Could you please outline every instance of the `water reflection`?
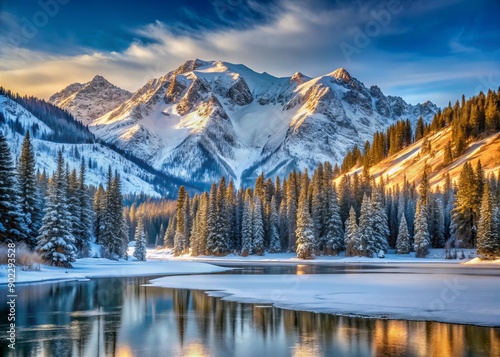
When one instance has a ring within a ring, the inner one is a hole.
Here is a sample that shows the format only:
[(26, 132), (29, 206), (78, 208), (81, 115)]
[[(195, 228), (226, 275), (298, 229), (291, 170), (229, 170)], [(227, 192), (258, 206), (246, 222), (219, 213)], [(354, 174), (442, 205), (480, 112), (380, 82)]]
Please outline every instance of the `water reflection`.
[(19, 356), (247, 356), (289, 356), (306, 357), (348, 355), (353, 356), (496, 356), (500, 350), (500, 329), (425, 322), (396, 321), (353, 318), (277, 309), (266, 305), (241, 304), (210, 297), (202, 291), (196, 291), (140, 286), (148, 281), (144, 278), (101, 279), (84, 282), (22, 286), (18, 288), (17, 313), (18, 338), (15, 352), (5, 346), (7, 326), (2, 320), (0, 336), (2, 340), (0, 355)]

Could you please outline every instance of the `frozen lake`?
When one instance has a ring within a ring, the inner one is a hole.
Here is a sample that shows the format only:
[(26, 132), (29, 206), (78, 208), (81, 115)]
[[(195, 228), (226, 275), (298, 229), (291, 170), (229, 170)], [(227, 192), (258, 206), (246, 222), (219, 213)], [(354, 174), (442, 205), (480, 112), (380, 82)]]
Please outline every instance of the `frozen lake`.
[[(460, 284), (467, 286), (455, 300), (467, 299), (467, 288), (480, 294), (477, 287), (467, 284), (467, 279), (498, 284), (498, 269), (471, 267), (394, 267), (295, 265), (277, 265), (247, 266), (240, 270), (201, 276), (193, 275), (161, 279), (162, 283), (181, 284), (183, 288), (144, 286), (157, 277), (103, 278), (86, 281), (19, 285), (17, 289), (17, 339), (15, 352), (6, 347), (7, 320), (2, 319), (0, 327), (1, 356), (245, 356), (374, 356), (495, 356), (500, 354), (500, 328), (444, 323), (340, 316), (273, 307), (267, 302), (248, 302), (228, 301), (208, 295), (203, 284), (212, 284), (217, 291), (210, 291), (211, 295), (229, 295), (224, 290), (235, 289), (232, 300), (253, 300), (245, 291), (245, 284), (252, 291), (250, 283), (262, 286), (269, 286), (276, 291), (269, 296), (274, 298), (290, 294), (282, 285), (287, 283), (294, 293), (290, 296), (292, 303), (298, 294), (306, 298), (311, 287), (325, 284), (324, 279), (333, 281), (347, 279), (355, 281), (374, 282), (382, 276), (392, 282), (389, 286), (399, 285), (426, 274), (438, 289), (438, 300), (442, 289), (440, 284), (458, 277)], [(353, 298), (371, 291), (351, 295), (353, 306), (359, 302)], [(490, 286), (485, 288), (496, 292), (498, 285)], [(6, 295), (5, 286), (0, 286), (0, 294)], [(2, 315), (6, 315), (6, 306), (1, 306)], [(468, 305), (462, 302), (465, 315)], [(498, 311), (490, 311), (490, 315), (498, 315)], [(434, 296), (421, 295), (424, 300)]]

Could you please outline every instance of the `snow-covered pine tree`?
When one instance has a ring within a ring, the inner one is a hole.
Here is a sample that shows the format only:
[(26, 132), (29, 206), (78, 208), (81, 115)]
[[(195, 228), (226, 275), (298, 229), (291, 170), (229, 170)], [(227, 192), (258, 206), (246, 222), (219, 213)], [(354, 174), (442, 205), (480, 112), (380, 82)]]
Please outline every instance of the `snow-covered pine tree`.
[(279, 216), (277, 208), (276, 195), (274, 195), (271, 200), (270, 217), (270, 238), (269, 253), (279, 253), (281, 250), (281, 241), (279, 231), (280, 224), (279, 220)]
[(213, 249), (215, 245), (218, 238), (217, 215), (217, 188), (215, 182), (211, 186), (209, 197), (209, 205), (207, 221), (207, 254), (210, 255), (214, 254)]
[(414, 246), (415, 256), (418, 258), (424, 258), (428, 254), (428, 250), (430, 246), (430, 238), (428, 230), (428, 223), (427, 219), (428, 215), (427, 210), (427, 206), (425, 205), (419, 200), (417, 207), (415, 216), (414, 239)]
[(472, 166), (467, 162), (463, 165), (458, 182), (458, 189), (454, 207), (452, 214), (452, 225), (453, 229), (452, 236), (458, 241), (455, 245), (461, 245), (464, 247), (472, 247), (475, 240), (476, 209), (477, 197), (476, 177)]
[(173, 256), (179, 256), (187, 252), (186, 240), (185, 229), (186, 228), (185, 221), (185, 216), (186, 212), (185, 208), (186, 202), (186, 194), (184, 186), (181, 186), (178, 191), (177, 208), (176, 210), (177, 220), (176, 230), (174, 238), (174, 246), (172, 252)]
[(497, 259), (500, 255), (500, 243), (498, 215), (498, 207), (495, 207), (495, 200), (488, 183), (486, 183), (484, 187), (483, 197), (481, 205), (480, 218), (478, 223), (477, 242), (477, 254), (486, 259)]
[(237, 217), (237, 201), (235, 193), (235, 189), (234, 184), (232, 180), (230, 180), (226, 192), (226, 208), (227, 212), (228, 238), (231, 249), (235, 249), (237, 245), (237, 224), (238, 226)]
[(0, 131), (0, 243), (27, 242), (29, 246), (27, 234), (29, 232), (20, 203), (19, 191), (17, 177), (11, 156), (10, 150), (5, 138)]
[(199, 209), (196, 215), (197, 224), (195, 237), (192, 234), (192, 246), (195, 251), (193, 255), (206, 255), (207, 231), (207, 222), (208, 212), (209, 198), (207, 193), (204, 191), (200, 198)]
[(242, 255), (246, 256), (253, 253), (253, 207), (252, 198), (250, 192), (250, 188), (248, 188), (245, 196), (242, 220)]
[(297, 224), (297, 204), (298, 200), (297, 193), (298, 191), (297, 186), (297, 182), (296, 173), (292, 172), (289, 177), (287, 188), (287, 197), (286, 201), (287, 205), (287, 215), (289, 228), (288, 231), (289, 235), (288, 240), (288, 249), (293, 252), (295, 252), (296, 246), (297, 234), (296, 236)]
[(104, 226), (105, 217), (106, 211), (106, 193), (101, 183), (94, 195), (93, 203), (93, 207), (95, 216), (94, 223), (94, 234), (96, 243), (101, 243), (101, 238)]
[(299, 201), (296, 233), (297, 239), (297, 246), (296, 250), (298, 259), (313, 259), (316, 246), (315, 235), (315, 227), (309, 211), (309, 207), (307, 185), (302, 185)]
[(79, 205), (79, 217), (80, 225), (76, 242), (76, 246), (82, 257), (87, 257), (89, 253), (90, 247), (92, 224), (93, 213), (91, 207), (91, 203), (90, 198), (85, 180), (86, 167), (84, 158), (81, 159), (80, 172), (78, 179), (78, 185), (76, 193), (78, 197)]
[(79, 208), (79, 199), (77, 191), (78, 189), (78, 182), (77, 177), (76, 170), (74, 169), (70, 171), (68, 166), (66, 167), (67, 181), (67, 189), (68, 217), (71, 222), (71, 232), (75, 240), (75, 243), (77, 258), (81, 258), (81, 253), (78, 248), (81, 246), (81, 242), (79, 240), (79, 233), (81, 230), (81, 226)]
[(121, 188), (119, 175), (117, 173), (113, 176), (111, 169), (109, 166), (108, 170), (107, 187), (105, 195), (106, 203), (103, 220), (100, 240), (102, 244), (104, 257), (115, 259), (124, 256), (126, 252), (126, 248), (128, 240), (128, 229), (125, 224), (123, 216), (123, 199), (121, 193)]
[(287, 197), (286, 193), (287, 181), (286, 178), (283, 182), (283, 193), (279, 210), (279, 214), (280, 218), (279, 220), (280, 224), (280, 228), (279, 233), (280, 231), (281, 249), (283, 251), (288, 251), (289, 235), (290, 237), (289, 230), (290, 226), (289, 224), (287, 212)]
[(440, 248), (444, 246), (444, 211), (442, 193), (438, 191), (430, 195), (429, 208), (430, 212), (429, 217), (429, 231), (431, 242), (432, 248)]
[(169, 248), (173, 248), (174, 246), (174, 241), (176, 229), (176, 213), (169, 218), (167, 228), (165, 232), (164, 241), (164, 247)]
[(140, 261), (146, 261), (146, 235), (144, 229), (144, 225), (142, 219), (140, 219), (138, 224), (136, 228), (135, 237), (134, 235), (135, 245), (135, 249), (133, 255), (136, 258)]
[(377, 254), (380, 254), (380, 252), (387, 253), (389, 235), (390, 235), (388, 224), (388, 220), (385, 208), (384, 206), (382, 193), (380, 189), (374, 188), (372, 193), (373, 225), (373, 231), (374, 233), (372, 237), (370, 246), (373, 246), (370, 250)]
[(373, 254), (378, 252), (376, 249), (378, 248), (377, 244), (373, 241), (375, 235), (374, 228), (374, 212), (372, 203), (370, 198), (366, 195), (363, 198), (361, 206), (361, 212), (359, 222), (357, 238), (355, 242), (353, 250), (357, 252), (360, 255), (372, 258)]
[(409, 254), (411, 246), (410, 245), (410, 240), (408, 228), (405, 216), (403, 215), (402, 214), (401, 221), (399, 227), (397, 239), (396, 244), (396, 248), (397, 254)]
[(260, 256), (264, 255), (264, 228), (262, 210), (262, 204), (261, 200), (258, 196), (254, 196), (254, 202), (252, 216), (253, 229), (252, 230), (253, 235), (252, 240), (252, 249), (254, 253)]
[(49, 188), (46, 200), (45, 215), (42, 221), (42, 225), (39, 231), (40, 233), (37, 239), (38, 244), (37, 249), (43, 258), (48, 264), (61, 267), (72, 268), (71, 263), (75, 261), (76, 249), (74, 245), (75, 241), (71, 231), (72, 229), (70, 217), (68, 215), (67, 190), (67, 181), (64, 169), (64, 162), (62, 152), (59, 150), (56, 170), (49, 185)]
[(38, 230), (40, 227), (43, 214), (39, 192), (37, 185), (38, 183), (35, 168), (35, 156), (33, 146), (30, 137), (30, 132), (27, 131), (22, 145), (22, 149), (17, 168), (21, 202), (21, 208), (25, 217), (27, 228), (26, 233), (28, 237), (27, 241), (29, 248), (35, 248), (36, 244), (37, 244), (36, 239), (38, 235)]
[(312, 197), (311, 200), (311, 216), (313, 220), (315, 228), (315, 233), (318, 244), (318, 250), (325, 252), (327, 240), (325, 238), (324, 230), (326, 226), (326, 201), (324, 185), (324, 172), (323, 165), (320, 163), (313, 174), (310, 193)]
[(345, 225), (344, 241), (346, 248), (346, 252), (347, 256), (356, 256), (360, 253), (355, 249), (358, 238), (358, 227), (355, 209), (351, 206), (349, 213), (349, 217), (346, 222)]
[(190, 237), (192, 225), (191, 210), (191, 200), (189, 196), (188, 192), (185, 192), (184, 214), (184, 250), (186, 253), (189, 249), (190, 245)]
[(336, 192), (334, 187), (328, 181), (328, 185), (326, 182), (324, 188), (326, 197), (324, 237), (326, 238), (326, 255), (336, 255), (345, 248), (343, 227), (340, 214), (340, 210)]
[(213, 252), (214, 255), (221, 256), (227, 255), (231, 250), (229, 238), (229, 221), (226, 208), (226, 182), (224, 177), (222, 177), (217, 188), (216, 199), (216, 226), (215, 234), (212, 240), (207, 241), (207, 247), (209, 251)]

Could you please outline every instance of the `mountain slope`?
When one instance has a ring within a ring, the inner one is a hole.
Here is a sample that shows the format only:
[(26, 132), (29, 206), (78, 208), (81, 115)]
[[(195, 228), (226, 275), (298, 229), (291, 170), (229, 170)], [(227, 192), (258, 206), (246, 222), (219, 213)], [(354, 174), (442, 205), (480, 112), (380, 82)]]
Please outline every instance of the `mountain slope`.
[[(82, 157), (87, 165), (87, 183), (96, 186), (100, 184), (105, 185), (108, 166), (117, 171), (122, 179), (122, 189), (125, 194), (138, 194), (143, 193), (154, 197), (158, 197), (163, 194), (172, 197), (176, 196), (177, 188), (181, 183), (173, 182), (163, 185), (165, 178), (157, 177), (155, 173), (135, 163), (112, 148), (97, 142), (88, 142), (84, 140), (80, 142), (57, 142), (46, 138), (58, 137), (53, 129), (17, 102), (3, 95), (0, 95), (0, 129), (6, 138), (16, 161), (20, 154), (25, 131), (30, 129), (36, 156), (36, 164), (37, 168), (50, 174), (56, 169), (57, 151), (62, 150), (65, 160), (71, 169), (79, 169)], [(86, 138), (82, 133), (81, 137)]]
[[(444, 165), (444, 151), (447, 143), (451, 141), (452, 132), (450, 128), (446, 128), (428, 137), (428, 140), (431, 144), (431, 149), (429, 153), (423, 153), (422, 150), (423, 139), (418, 141), (396, 154), (384, 160), (370, 168), (370, 173), (378, 180), (382, 175), (388, 187), (391, 187), (396, 184), (401, 185), (404, 181), (404, 176), (411, 183), (420, 181), (425, 163), (429, 168), (429, 180), (432, 187), (435, 188), (439, 185), (443, 189), (446, 173), (449, 173), (452, 181), (458, 182), (458, 178), (464, 162), (470, 162), (475, 168), (479, 159), (487, 175), (493, 173), (497, 174), (500, 169), (500, 162), (498, 159), (500, 152), (500, 133), (496, 133), (479, 140), (470, 143), (462, 155), (456, 158), (449, 165)], [(348, 173), (349, 174), (356, 172), (361, 175), (362, 167), (357, 167)], [(340, 177), (336, 180), (338, 184), (341, 178)]]
[(86, 125), (101, 116), (115, 108), (131, 97), (131, 93), (115, 86), (101, 76), (96, 75), (91, 81), (83, 84), (77, 83), (72, 84), (50, 97), (49, 102), (60, 107), (68, 111), (78, 120)]
[(315, 168), (322, 161), (340, 162), (348, 148), (370, 139), (375, 131), (384, 129), (398, 119), (407, 118), (414, 122), (422, 115), (427, 122), (431, 120), (437, 107), (429, 102), (413, 106), (396, 97), (385, 96), (376, 85), (368, 88), (342, 68), (313, 80), (298, 72), (291, 77), (277, 78), (265, 73), (259, 74), (244, 66), (218, 61), (189, 61), (165, 76), (150, 81), (119, 106), (92, 122), (89, 127), (99, 137), (137, 156), (169, 175), (204, 184), (217, 180), (223, 175), (241, 184), (251, 183), (262, 170), (269, 176), (283, 176), (293, 169)]

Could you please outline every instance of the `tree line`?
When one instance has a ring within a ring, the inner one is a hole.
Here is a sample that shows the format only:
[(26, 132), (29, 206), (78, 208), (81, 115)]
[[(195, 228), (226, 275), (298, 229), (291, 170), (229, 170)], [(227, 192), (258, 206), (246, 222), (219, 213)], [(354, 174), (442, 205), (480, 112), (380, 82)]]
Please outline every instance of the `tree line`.
[[(58, 152), (56, 169), (49, 179), (45, 171), (41, 173), (35, 169), (35, 154), (28, 131), (23, 142), (21, 154), (16, 168), (13, 161), (10, 150), (5, 137), (0, 132), (0, 244), (16, 243), (24, 244), (30, 249), (38, 252), (47, 264), (63, 267), (71, 267), (76, 258), (89, 256), (90, 242), (95, 238), (102, 246), (102, 256), (111, 258), (122, 257), (126, 254), (126, 248), (128, 241), (127, 229), (123, 215), (123, 202), (119, 176), (109, 168), (106, 189), (101, 184), (97, 190), (85, 184), (86, 164), (82, 157), (79, 173), (75, 168), (71, 170), (64, 160), (62, 151)], [(93, 205), (91, 198), (93, 191), (96, 191)]]

